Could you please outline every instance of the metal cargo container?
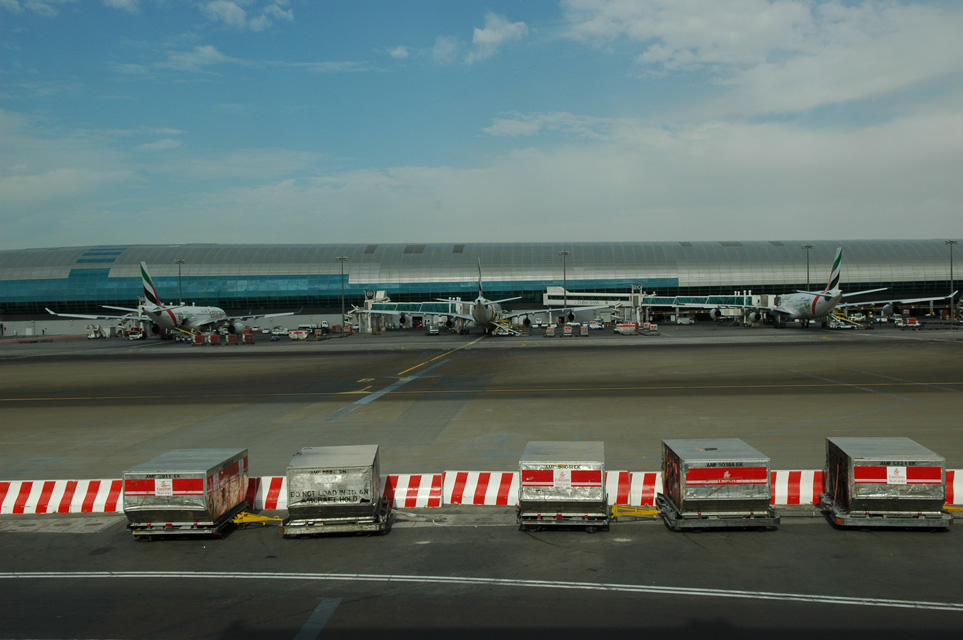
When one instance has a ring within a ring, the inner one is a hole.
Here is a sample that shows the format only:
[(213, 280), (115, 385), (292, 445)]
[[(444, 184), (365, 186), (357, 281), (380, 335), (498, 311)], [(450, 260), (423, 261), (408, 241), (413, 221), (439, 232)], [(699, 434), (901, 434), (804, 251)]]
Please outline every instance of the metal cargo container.
[(677, 439), (663, 441), (663, 481), (664, 493), (657, 494), (657, 502), (666, 523), (671, 529), (726, 527), (776, 527), (781, 519), (770, 506), (772, 494), (771, 488), (770, 459), (741, 440), (733, 438), (716, 439)]
[(248, 486), (248, 449), (183, 449), (170, 451), (123, 473), (123, 498), (124, 512), (129, 521), (128, 528), (135, 537), (178, 534), (216, 534), (231, 521), (236, 514), (247, 507), (246, 497)]
[(609, 526), (609, 513), (605, 483), (604, 446), (602, 442), (528, 442), (519, 464), (520, 482), (517, 518), (521, 531), (533, 527), (564, 525), (584, 526), (591, 531)]
[(825, 493), (821, 494), (821, 506), (837, 526), (911, 526), (947, 528), (952, 524), (951, 516), (943, 510), (946, 495), (945, 472), (945, 459), (907, 437), (837, 437), (826, 439)]
[(286, 537), (342, 532), (387, 531), (390, 514), (390, 502), (382, 494), (378, 445), (306, 447), (296, 454), (287, 468), (288, 516), (282, 523), (281, 532)]

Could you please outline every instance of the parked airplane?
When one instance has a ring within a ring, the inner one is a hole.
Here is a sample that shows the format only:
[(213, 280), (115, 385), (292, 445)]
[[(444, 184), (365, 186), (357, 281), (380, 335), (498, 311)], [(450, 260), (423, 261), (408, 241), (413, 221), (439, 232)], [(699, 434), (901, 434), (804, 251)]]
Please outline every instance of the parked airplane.
[(855, 303), (842, 303), (842, 298), (879, 292), (886, 289), (874, 289), (848, 293), (843, 293), (840, 286), (842, 247), (836, 252), (827, 286), (824, 290), (816, 292), (799, 291), (775, 297), (773, 306), (731, 305), (717, 306), (710, 310), (710, 317), (715, 320), (722, 317), (721, 308), (738, 308), (744, 311), (749, 322), (757, 322), (766, 317), (777, 327), (782, 327), (786, 321), (800, 321), (803, 327), (807, 327), (810, 321), (826, 317), (836, 309), (859, 306), (883, 305), (883, 315), (891, 315), (894, 310), (894, 304), (922, 302), (940, 298), (921, 298), (894, 300), (866, 301)]
[[(608, 305), (603, 305), (569, 308), (542, 309), (510, 312), (505, 312), (501, 305), (506, 302), (520, 299), (520, 297), (515, 297), (491, 301), (485, 297), (483, 290), (481, 265), (479, 260), (478, 271), (478, 295), (472, 302), (469, 314), (450, 311), (430, 314), (446, 317), (446, 326), (452, 328), (456, 320), (469, 321), (489, 332), (498, 327), (505, 327), (512, 318), (525, 317), (524, 323), (527, 327), (530, 323), (528, 316), (542, 314), (548, 314), (563, 313), (563, 321), (571, 321), (575, 319), (575, 312), (595, 309), (608, 308)], [(387, 315), (396, 317), (401, 325), (406, 323), (409, 312), (390, 310), (364, 310), (356, 307), (354, 312), (375, 315)], [(438, 298), (437, 301), (449, 303), (450, 300)]]
[(245, 327), (243, 321), (252, 319), (294, 315), (293, 312), (270, 314), (253, 314), (238, 316), (228, 316), (224, 310), (218, 307), (186, 305), (166, 305), (162, 303), (159, 293), (150, 276), (145, 263), (141, 262), (141, 273), (145, 300), (139, 309), (104, 305), (105, 308), (126, 311), (133, 315), (118, 316), (69, 314), (57, 313), (47, 308), (48, 312), (55, 316), (86, 319), (129, 320), (147, 319), (152, 323), (155, 333), (160, 333), (164, 330), (181, 333), (192, 334), (203, 330), (224, 327), (231, 333), (241, 333)]

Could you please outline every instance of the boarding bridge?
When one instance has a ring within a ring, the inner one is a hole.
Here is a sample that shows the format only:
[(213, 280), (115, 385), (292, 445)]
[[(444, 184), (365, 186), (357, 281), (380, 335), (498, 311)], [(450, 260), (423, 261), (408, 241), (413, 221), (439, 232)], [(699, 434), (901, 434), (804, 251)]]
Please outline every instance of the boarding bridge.
[[(380, 291), (365, 300), (363, 311), (386, 311), (413, 318), (418, 317), (433, 324), (437, 317), (450, 317), (454, 314), (470, 314), (471, 302), (462, 301), (459, 297), (444, 301), (418, 302), (393, 302), (384, 293)], [(393, 316), (353, 312), (349, 313), (356, 319), (365, 331), (377, 330), (393, 323)], [(455, 318), (456, 325), (463, 327), (464, 321)]]
[(734, 316), (742, 316), (741, 310), (726, 307), (757, 307), (761, 305), (761, 296), (752, 294), (751, 291), (735, 292), (729, 295), (691, 296), (662, 296), (641, 291), (622, 293), (566, 292), (562, 287), (552, 286), (547, 288), (543, 298), (543, 304), (549, 308), (607, 305), (623, 314), (622, 320), (632, 322), (648, 322), (648, 314), (653, 310), (678, 312), (681, 308), (693, 311), (707, 311), (713, 308), (721, 308), (724, 312), (732, 311)]

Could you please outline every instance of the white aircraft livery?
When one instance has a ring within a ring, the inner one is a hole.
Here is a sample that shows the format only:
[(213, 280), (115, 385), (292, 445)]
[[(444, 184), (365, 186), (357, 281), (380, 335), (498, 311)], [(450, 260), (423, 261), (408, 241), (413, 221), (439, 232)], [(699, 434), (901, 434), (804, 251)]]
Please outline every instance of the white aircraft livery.
[[(514, 318), (539, 314), (549, 314), (563, 312), (568, 319), (573, 320), (575, 312), (596, 309), (609, 308), (609, 305), (600, 305), (570, 308), (539, 309), (510, 312), (504, 312), (501, 303), (520, 299), (520, 297), (515, 297), (492, 301), (485, 297), (483, 291), (481, 266), (479, 260), (478, 269), (478, 295), (471, 304), (470, 315), (451, 311), (431, 315), (447, 316), (446, 326), (452, 327), (454, 320), (458, 319), (471, 322), (487, 331), (491, 331), (497, 327), (509, 328), (506, 323)], [(390, 315), (398, 318), (401, 324), (405, 324), (409, 312), (389, 310), (364, 310), (355, 308), (355, 312), (376, 315)], [(450, 303), (450, 300), (440, 298), (436, 301)], [(525, 325), (529, 323), (526, 317)]]
[[(192, 334), (203, 330), (214, 329), (224, 326), (230, 333), (241, 333), (245, 327), (243, 321), (252, 319), (293, 315), (293, 312), (270, 314), (254, 314), (238, 316), (228, 316), (222, 308), (210, 306), (180, 305), (164, 305), (144, 262), (140, 262), (140, 268), (145, 300), (140, 308), (117, 307), (105, 305), (105, 308), (126, 311), (132, 314), (143, 314), (154, 326), (156, 334), (166, 330), (172, 332)], [(48, 312), (55, 316), (88, 319), (137, 320), (138, 316), (122, 316), (63, 314), (54, 312), (48, 308)]]
[[(884, 304), (883, 315), (891, 315), (894, 310), (894, 304), (922, 302), (941, 298), (937, 297), (874, 301), (863, 301), (855, 303), (841, 303), (842, 298), (884, 291), (884, 289), (873, 289), (844, 294), (840, 288), (842, 250), (840, 246), (836, 252), (827, 286), (824, 290), (816, 292), (799, 291), (775, 297), (773, 306), (723, 305), (722, 308), (735, 308), (742, 309), (751, 323), (763, 319), (764, 313), (776, 327), (782, 327), (786, 321), (799, 321), (803, 327), (808, 326), (809, 321), (826, 317), (838, 307), (869, 306)], [(720, 307), (714, 307), (709, 313), (714, 320), (721, 317)]]

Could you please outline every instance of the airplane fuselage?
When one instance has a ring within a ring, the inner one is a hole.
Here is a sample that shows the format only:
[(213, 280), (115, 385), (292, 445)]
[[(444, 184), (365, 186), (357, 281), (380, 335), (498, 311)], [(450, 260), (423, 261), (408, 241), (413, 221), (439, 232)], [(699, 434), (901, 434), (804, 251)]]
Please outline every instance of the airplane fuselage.
[(497, 303), (492, 302), (483, 297), (478, 297), (474, 302), (471, 312), (472, 317), (475, 324), (480, 327), (489, 327), (492, 323), (502, 311), (501, 306)]
[(156, 306), (144, 307), (145, 314), (160, 327), (170, 330), (177, 329), (191, 330), (208, 325), (217, 320), (226, 319), (226, 313), (218, 307), (176, 306)]
[(788, 294), (780, 297), (777, 306), (781, 312), (785, 313), (791, 320), (810, 320), (826, 316), (834, 309), (841, 299), (842, 291), (836, 290), (834, 291), (825, 291), (818, 294), (798, 293)]

